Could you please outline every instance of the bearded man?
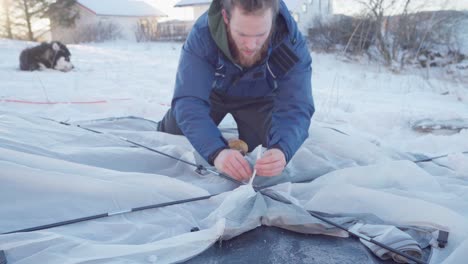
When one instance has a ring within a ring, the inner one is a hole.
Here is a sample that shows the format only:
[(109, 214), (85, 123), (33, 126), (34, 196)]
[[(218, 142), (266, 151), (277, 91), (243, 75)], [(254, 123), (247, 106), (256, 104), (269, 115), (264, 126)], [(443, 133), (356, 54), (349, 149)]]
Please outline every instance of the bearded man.
[(284, 2), (277, 0), (213, 0), (209, 10), (196, 21), (183, 47), (177, 72), (175, 89), (171, 108), (159, 124), (158, 131), (174, 134), (185, 135), (194, 147), (207, 162), (231, 177), (241, 181), (247, 181), (252, 175), (252, 169), (247, 161), (239, 151), (231, 149), (217, 126), (229, 112), (237, 123), (239, 138), (247, 143), (250, 150), (261, 144), (268, 149), (254, 166), (259, 176), (276, 176), (281, 174), (287, 164), (308, 136), (308, 131), (314, 110), (311, 86), (311, 58), (305, 40), (299, 31)]

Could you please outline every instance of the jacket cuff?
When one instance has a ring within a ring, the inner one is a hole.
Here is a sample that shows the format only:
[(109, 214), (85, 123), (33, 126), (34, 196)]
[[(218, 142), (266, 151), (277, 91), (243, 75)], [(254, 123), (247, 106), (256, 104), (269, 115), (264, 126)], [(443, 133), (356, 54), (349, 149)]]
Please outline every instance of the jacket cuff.
[(276, 144), (271, 146), (267, 149), (278, 149), (283, 152), (284, 156), (285, 154), (286, 163), (289, 163), (289, 159), (287, 154), (283, 148), (278, 144)]
[(216, 158), (222, 150), (226, 149), (230, 149), (229, 148), (228, 146), (224, 146), (214, 151), (213, 153), (209, 155), (208, 162), (211, 166), (214, 166), (214, 162)]

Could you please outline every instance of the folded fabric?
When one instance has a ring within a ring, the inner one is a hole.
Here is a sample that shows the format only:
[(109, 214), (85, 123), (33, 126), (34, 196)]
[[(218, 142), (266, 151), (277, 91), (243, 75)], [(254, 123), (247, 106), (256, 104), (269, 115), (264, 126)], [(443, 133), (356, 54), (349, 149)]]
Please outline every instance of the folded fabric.
[[(369, 237), (376, 241), (386, 245), (399, 251), (420, 259), (422, 255), (422, 251), (417, 241), (408, 234), (393, 226), (387, 225), (377, 225), (357, 223), (350, 228), (349, 230)], [(393, 261), (400, 263), (408, 263), (407, 259), (399, 255), (370, 242), (360, 239), (363, 244), (367, 247), (377, 256), (383, 260), (393, 259)]]

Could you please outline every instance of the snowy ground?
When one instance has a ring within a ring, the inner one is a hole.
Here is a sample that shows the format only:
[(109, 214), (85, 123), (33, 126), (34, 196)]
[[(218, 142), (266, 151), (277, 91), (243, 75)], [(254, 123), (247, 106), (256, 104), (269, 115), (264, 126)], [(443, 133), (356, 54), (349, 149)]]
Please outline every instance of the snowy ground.
[[(161, 197), (171, 200), (187, 198), (184, 194), (197, 196), (229, 190), (233, 186), (223, 182), (213, 186), (213, 179), (203, 178), (199, 182), (188, 176), (192, 170), (177, 163), (169, 163), (144, 150), (128, 148), (121, 142), (75, 128), (60, 125), (40, 118), (44, 117), (94, 126), (110, 133), (124, 135), (164, 151), (189, 159), (195, 159), (189, 144), (183, 138), (155, 133), (147, 121), (140, 124), (129, 122), (129, 127), (106, 126), (106, 122), (85, 122), (101, 118), (132, 116), (158, 121), (167, 110), (170, 102), (181, 43), (134, 43), (120, 42), (69, 46), (76, 69), (68, 73), (52, 71), (22, 72), (17, 69), (19, 52), (32, 43), (0, 39), (0, 211), (3, 216), (0, 222), (0, 233), (50, 222), (123, 208), (159, 202)], [(331, 55), (313, 54), (313, 91), (316, 107), (309, 138), (290, 164), (289, 172), (294, 176), (309, 174), (313, 178), (331, 172), (311, 183), (291, 185), (289, 194), (297, 199), (305, 208), (333, 213), (372, 213), (387, 221), (404, 224), (424, 223), (449, 227), (451, 234), (448, 248), (435, 252), (431, 263), (462, 263), (468, 254), (468, 155), (462, 154), (468, 150), (468, 100), (467, 69), (445, 74), (423, 70), (394, 74), (372, 63), (350, 62)], [(137, 219), (130, 216), (121, 221), (86, 223), (79, 229), (63, 228), (55, 232), (36, 232), (30, 235), (0, 235), (0, 249), (5, 249), (10, 261), (21, 263), (62, 263), (64, 257), (74, 256), (74, 263), (99, 259), (103, 263), (118, 258), (120, 262), (141, 260), (136, 255), (145, 253), (148, 258), (160, 239), (170, 240), (174, 235), (183, 233), (180, 229), (168, 230), (168, 214), (150, 216), (157, 218), (149, 231), (143, 214)], [(439, 126), (447, 128), (439, 133), (421, 133), (411, 128), (422, 120), (429, 120), (435, 129)], [(450, 154), (445, 158), (415, 166), (413, 162), (391, 160), (416, 159), (414, 154), (432, 156)], [(168, 212), (171, 218), (196, 220), (201, 216), (189, 209)], [(193, 237), (185, 236), (205, 247), (219, 236), (219, 222), (205, 230), (213, 232), (205, 244)], [(110, 247), (123, 242), (136, 246), (116, 255), (111, 252), (122, 250)], [(97, 249), (96, 258), (76, 258), (78, 244), (86, 255)], [(109, 237), (116, 230), (130, 228), (117, 238)], [(104, 254), (98, 245), (93, 248), (90, 244), (106, 244), (110, 249)], [(228, 118), (223, 123), (223, 127), (234, 127), (233, 120)], [(450, 130), (453, 120), (458, 120), (461, 128)], [(110, 231), (92, 235), (92, 231), (104, 227)], [(187, 250), (187, 257), (196, 253), (199, 249)], [(158, 256), (162, 262), (175, 259)], [(153, 236), (146, 238), (147, 232), (153, 232)]]

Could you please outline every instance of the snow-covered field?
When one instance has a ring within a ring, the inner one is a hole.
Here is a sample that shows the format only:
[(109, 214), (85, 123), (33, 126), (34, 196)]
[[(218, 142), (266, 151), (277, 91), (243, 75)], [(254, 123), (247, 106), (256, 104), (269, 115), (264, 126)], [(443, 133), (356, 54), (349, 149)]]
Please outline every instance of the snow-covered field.
[[(152, 122), (139, 119), (115, 119), (130, 116), (159, 121), (170, 104), (181, 43), (139, 43), (118, 42), (69, 46), (75, 70), (68, 73), (54, 71), (22, 72), (18, 70), (18, 57), (21, 50), (33, 43), (0, 40), (0, 233), (99, 213), (233, 190), (233, 184), (212, 175), (198, 176), (191, 167), (162, 157), (141, 148), (134, 148), (110, 135), (100, 135), (72, 126), (65, 126), (42, 118), (71, 122), (128, 138), (186, 160), (199, 162), (189, 143), (181, 137), (156, 133)], [(468, 255), (468, 155), (461, 153), (468, 151), (468, 70), (461, 70), (447, 74), (438, 69), (433, 72), (415, 69), (396, 74), (369, 62), (347, 61), (329, 54), (313, 54), (313, 92), (316, 108), (309, 138), (288, 166), (287, 173), (291, 180), (321, 177), (310, 183), (286, 184), (276, 187), (306, 209), (334, 213), (371, 213), (388, 222), (404, 225), (441, 226), (450, 230), (449, 246), (441, 250), (435, 249), (430, 263), (464, 263)], [(115, 263), (168, 262), (184, 260), (206, 248), (223, 234), (237, 234), (254, 227), (259, 223), (248, 223), (234, 232), (225, 217), (236, 209), (228, 204), (242, 204), (233, 191), (204, 203), (148, 211), (31, 233), (0, 235), (0, 245), (11, 263)], [(410, 161), (422, 156), (432, 157), (445, 154), (449, 156), (430, 162), (416, 164)], [(425, 119), (432, 133), (420, 133), (411, 128)], [(221, 125), (228, 128), (236, 126), (228, 117)], [(202, 231), (193, 233), (186, 231), (197, 225)]]

